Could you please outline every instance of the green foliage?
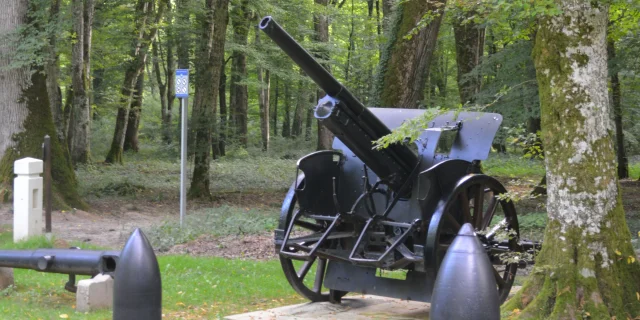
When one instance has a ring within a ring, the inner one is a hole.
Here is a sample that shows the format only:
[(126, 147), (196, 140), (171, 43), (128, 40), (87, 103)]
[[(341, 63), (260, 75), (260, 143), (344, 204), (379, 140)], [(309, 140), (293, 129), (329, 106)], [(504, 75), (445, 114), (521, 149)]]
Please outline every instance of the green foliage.
[(425, 110), (425, 112), (418, 117), (407, 120), (389, 134), (375, 141), (374, 142), (374, 149), (383, 149), (388, 147), (389, 145), (399, 143), (412, 143), (419, 139), (420, 135), (424, 132), (425, 129), (430, 127), (429, 123), (438, 116), (446, 113), (450, 111), (437, 108), (430, 108)]

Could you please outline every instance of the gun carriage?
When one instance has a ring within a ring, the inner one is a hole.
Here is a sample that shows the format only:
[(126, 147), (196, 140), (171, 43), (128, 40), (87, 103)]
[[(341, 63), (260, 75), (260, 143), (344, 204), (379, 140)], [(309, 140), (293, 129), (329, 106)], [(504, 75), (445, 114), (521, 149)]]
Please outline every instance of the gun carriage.
[(275, 232), (275, 245), (285, 276), (294, 289), (309, 300), (338, 302), (348, 291), (429, 302), (439, 266), (449, 246), (464, 223), (472, 223), (492, 262), (500, 300), (505, 301), (512, 286), (519, 264), (506, 256), (532, 249), (540, 245), (520, 242), (518, 221), (514, 204), (505, 197), (506, 190), (498, 180), (482, 173), (480, 162), (488, 157), (492, 141), (502, 121), (502, 116), (494, 113), (466, 112), (443, 114), (432, 120), (414, 145), (396, 144), (380, 150), (373, 149), (372, 142), (388, 134), (406, 120), (420, 116), (425, 110), (409, 109), (366, 108), (270, 17), (264, 17), (258, 26), (328, 94), (318, 102), (313, 114), (335, 135), (332, 150), (313, 152), (297, 161), (297, 176), (283, 202), (278, 228)]

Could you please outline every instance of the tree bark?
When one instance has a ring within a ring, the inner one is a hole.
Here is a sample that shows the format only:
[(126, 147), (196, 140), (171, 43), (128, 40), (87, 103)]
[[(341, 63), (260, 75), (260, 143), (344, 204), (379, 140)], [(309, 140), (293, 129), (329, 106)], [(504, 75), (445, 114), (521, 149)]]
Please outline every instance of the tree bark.
[[(624, 135), (622, 118), (623, 114), (621, 99), (621, 84), (619, 78), (618, 71), (613, 68), (615, 70), (610, 70), (611, 80), (611, 100), (613, 109), (616, 138), (617, 169), (618, 179), (624, 179), (629, 178), (629, 167), (628, 160), (624, 143)], [(608, 40), (607, 44), (607, 48), (609, 60), (613, 60), (616, 54), (615, 47), (615, 42), (612, 40)]]
[(301, 136), (304, 123), (304, 118), (307, 101), (308, 98), (306, 85), (303, 80), (300, 80), (298, 86), (298, 91), (296, 97), (296, 105), (293, 118), (291, 132), (291, 136), (295, 138)]
[(275, 76), (275, 86), (274, 99), (273, 118), (273, 135), (276, 136), (278, 135), (278, 110), (279, 90), (279, 83), (278, 78), (279, 77)]
[(390, 32), (389, 27), (390, 21), (394, 11), (396, 3), (396, 0), (382, 0), (382, 6), (383, 18), (382, 25), (383, 33), (388, 34), (386, 33)]
[(155, 0), (139, 0), (136, 6), (136, 30), (138, 35), (131, 53), (131, 59), (126, 69), (123, 84), (121, 88), (119, 105), (113, 137), (110, 150), (105, 160), (106, 163), (117, 163), (122, 164), (123, 160), (123, 149), (125, 137), (129, 116), (129, 110), (135, 85), (138, 77), (143, 70), (151, 40), (156, 36), (158, 25), (162, 18), (166, 6), (164, 4), (166, 0), (162, 0), (161, 4), (156, 6)]
[(270, 71), (266, 69), (264, 77), (262, 75), (262, 70), (260, 67), (258, 70), (258, 81), (261, 85), (259, 96), (260, 119), (261, 127), (262, 147), (263, 151), (268, 151), (269, 147), (270, 139), (269, 116), (270, 84)]
[[(62, 107), (62, 97), (59, 82), (59, 60), (57, 50), (57, 32), (52, 30), (49, 34), (49, 44), (47, 48), (48, 54), (48, 59), (45, 65), (45, 72), (47, 76), (46, 82), (48, 95), (52, 114), (55, 127), (56, 127), (56, 136), (59, 142), (63, 143), (66, 147), (66, 129), (64, 123), (64, 117)], [(59, 13), (60, 9), (60, 0), (52, 0), (50, 10), (49, 24), (51, 25), (58, 26), (60, 19)]]
[[(314, 14), (314, 28), (317, 42), (327, 43), (329, 40), (329, 20), (328, 16), (321, 14)], [(332, 149), (333, 133), (327, 129), (321, 121), (317, 121), (317, 136), (318, 140), (316, 150), (327, 150)], [(325, 51), (320, 51), (315, 54), (320, 57), (322, 61), (329, 61), (329, 53)], [(329, 0), (315, 0), (316, 4), (324, 7), (328, 6)], [(316, 93), (316, 102), (325, 95), (324, 91), (318, 89)], [(323, 66), (327, 71), (331, 72), (330, 64), (324, 63)], [(350, 44), (351, 42), (351, 34), (350, 36)], [(348, 66), (347, 71), (348, 73)]]
[[(410, 0), (405, 2), (400, 2), (396, 8), (389, 39), (381, 55), (378, 73), (373, 92), (374, 100), (373, 105), (384, 107), (394, 107), (413, 108), (417, 107), (424, 101), (424, 88), (432, 55), (435, 48), (438, 33), (442, 19), (446, 0), (425, 1), (421, 0)], [(405, 38), (423, 18), (427, 16), (426, 26), (419, 28), (409, 39)]]
[[(152, 58), (153, 72), (155, 76), (160, 98), (162, 131), (162, 140), (166, 143), (171, 143), (171, 130), (170, 126), (171, 122), (171, 112), (168, 106), (167, 83), (162, 81), (162, 75), (159, 62), (162, 58), (159, 53), (159, 39), (154, 39), (152, 45)], [(166, 75), (169, 76), (168, 69)], [(170, 58), (167, 55), (167, 60)]]
[[(11, 197), (11, 188), (14, 176), (13, 171), (14, 161), (24, 157), (32, 157), (39, 158), (42, 153), (41, 145), (44, 135), (56, 136), (56, 129), (54, 125), (50, 107), (46, 81), (42, 68), (34, 65), (30, 67), (10, 67), (12, 56), (16, 54), (17, 42), (0, 42), (0, 50), (3, 54), (0, 60), (0, 112), (0, 179), (0, 201), (9, 201)], [(87, 205), (82, 201), (77, 192), (77, 181), (70, 161), (63, 146), (58, 139), (52, 139), (52, 174), (56, 206), (61, 207), (68, 205), (77, 208), (86, 209)], [(29, 23), (27, 17), (29, 3), (27, 1), (13, 0), (3, 2), (3, 7), (0, 11), (0, 36), (15, 32), (24, 24)], [(24, 37), (30, 35), (20, 35)]]
[[(73, 164), (84, 163), (90, 162), (90, 113), (91, 109), (89, 103), (88, 93), (87, 60), (84, 55), (90, 46), (85, 46), (85, 41), (90, 41), (90, 31), (86, 31), (90, 27), (84, 25), (89, 22), (85, 20), (85, 1), (81, 0), (72, 0), (73, 14), (73, 28), (75, 36), (75, 42), (72, 48), (72, 84), (74, 89), (71, 116), (68, 133), (69, 149)], [(89, 36), (84, 34), (88, 32)]]
[(558, 0), (561, 14), (542, 18), (539, 24), (533, 53), (540, 95), (545, 162), (547, 173), (547, 210), (549, 218), (541, 251), (536, 258), (536, 268), (522, 288), (501, 310), (519, 319), (626, 319), (640, 314), (640, 303), (637, 298), (640, 287), (640, 269), (632, 246), (619, 191), (612, 137), (607, 88), (607, 63), (606, 43), (608, 15), (608, 5), (603, 2)]
[(284, 118), (282, 128), (282, 137), (287, 138), (291, 137), (291, 117), (290, 112), (291, 106), (290, 83), (289, 81), (285, 81), (284, 86)]
[[(232, 54), (231, 87), (231, 94), (230, 109), (232, 110), (236, 136), (241, 146), (247, 148), (247, 143), (248, 123), (247, 119), (248, 101), (248, 89), (246, 84), (241, 84), (247, 77), (247, 69), (246, 54), (241, 50), (234, 50)], [(239, 46), (247, 46), (248, 42), (248, 36), (250, 23), (251, 13), (248, 7), (249, 0), (242, 0), (240, 4), (231, 13), (231, 22), (233, 26), (233, 35), (235, 44)]]
[(220, 76), (219, 94), (220, 114), (220, 120), (219, 149), (220, 156), (226, 156), (226, 141), (228, 133), (228, 121), (227, 119), (228, 115), (226, 99), (226, 87), (227, 79), (225, 71), (225, 67), (226, 63), (223, 63), (221, 67)]
[(485, 30), (484, 26), (474, 22), (472, 17), (478, 14), (472, 10), (454, 18), (453, 28), (454, 32), (457, 68), (457, 80), (461, 104), (466, 105), (475, 101), (475, 96), (480, 90), (482, 77), (478, 76), (467, 76), (479, 64), (483, 54), (485, 38)]
[(129, 151), (138, 152), (139, 150), (138, 131), (140, 122), (143, 99), (144, 79), (145, 75), (141, 72), (136, 82), (135, 90), (129, 110), (129, 119), (127, 125), (124, 144), (123, 147), (123, 151)]
[(195, 134), (195, 149), (193, 177), (188, 193), (189, 198), (211, 198), (209, 173), (212, 143), (212, 135), (217, 135), (217, 129), (215, 125), (217, 110), (218, 91), (211, 88), (219, 88), (221, 68), (223, 61), (226, 30), (228, 21), (228, 0), (207, 0), (205, 4), (206, 7), (202, 24), (203, 30), (199, 48), (196, 75), (196, 88), (193, 112), (193, 122)]

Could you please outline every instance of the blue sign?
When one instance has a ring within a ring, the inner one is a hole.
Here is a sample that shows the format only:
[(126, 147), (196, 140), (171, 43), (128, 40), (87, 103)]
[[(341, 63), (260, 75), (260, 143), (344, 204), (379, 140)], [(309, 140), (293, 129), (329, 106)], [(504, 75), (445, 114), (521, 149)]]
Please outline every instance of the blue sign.
[(175, 88), (175, 96), (179, 98), (186, 98), (188, 97), (189, 89), (189, 70), (187, 69), (177, 69), (176, 71)]

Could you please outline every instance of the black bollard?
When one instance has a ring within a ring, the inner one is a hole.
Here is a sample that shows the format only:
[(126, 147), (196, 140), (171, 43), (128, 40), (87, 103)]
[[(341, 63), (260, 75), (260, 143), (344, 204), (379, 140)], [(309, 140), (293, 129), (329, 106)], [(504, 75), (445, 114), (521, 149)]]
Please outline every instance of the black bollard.
[(121, 253), (114, 277), (113, 320), (158, 320), (162, 318), (162, 298), (160, 269), (155, 254), (149, 242), (140, 229), (136, 229), (131, 235)]
[(433, 291), (429, 320), (500, 320), (500, 305), (496, 281), (495, 282), (493, 267), (485, 250), (480, 241), (475, 235), (472, 224), (466, 223), (462, 227), (454, 241), (448, 249), (438, 272)]

